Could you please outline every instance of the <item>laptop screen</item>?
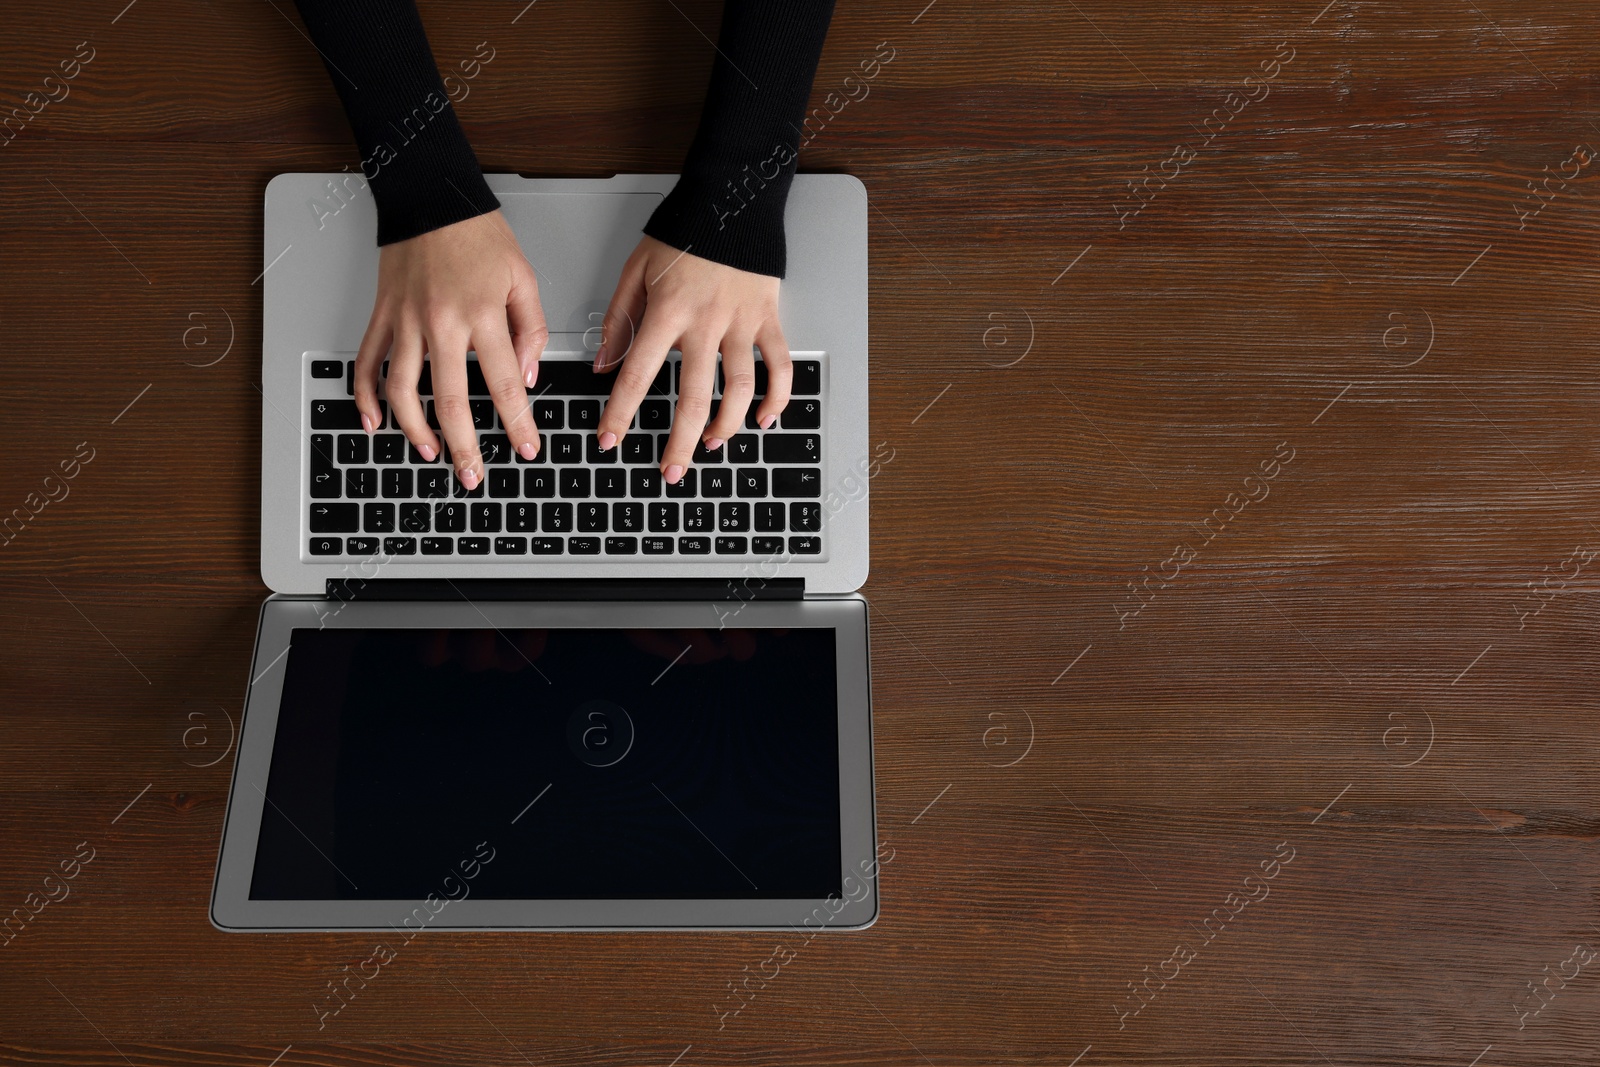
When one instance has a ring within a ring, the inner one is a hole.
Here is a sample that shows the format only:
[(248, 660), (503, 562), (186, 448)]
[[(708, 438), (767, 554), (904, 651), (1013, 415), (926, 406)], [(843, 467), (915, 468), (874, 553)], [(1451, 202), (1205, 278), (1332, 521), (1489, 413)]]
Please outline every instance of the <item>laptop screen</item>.
[(489, 629), (345, 628), (293, 629), (250, 890), (254, 900), (421, 900), (471, 870), (471, 896), (487, 899), (670, 899), (819, 898), (841, 892), (839, 751), (835, 629)]

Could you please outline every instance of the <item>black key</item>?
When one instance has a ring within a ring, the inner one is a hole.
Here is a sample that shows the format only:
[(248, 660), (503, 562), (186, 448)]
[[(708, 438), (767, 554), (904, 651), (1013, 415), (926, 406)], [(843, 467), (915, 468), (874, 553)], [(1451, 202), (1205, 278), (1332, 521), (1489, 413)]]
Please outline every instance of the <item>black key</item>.
[(418, 393), (422, 395), (432, 395), (433, 392), (431, 370), (431, 362), (425, 362), (422, 368), (417, 386)]
[(336, 458), (339, 463), (347, 465), (360, 465), (368, 463), (369, 447), (369, 440), (365, 434), (340, 434), (338, 440), (337, 454)]
[[(311, 404), (311, 428), (321, 430), (363, 430), (359, 412), (353, 400), (313, 400)], [(386, 404), (380, 400), (380, 411), (386, 411)]]
[(644, 505), (636, 502), (619, 503), (612, 505), (612, 529), (619, 533), (638, 533), (644, 531)]
[(641, 403), (639, 414), (639, 424), (642, 429), (651, 430), (663, 430), (670, 429), (671, 423), (671, 405), (667, 400), (647, 399)]
[(462, 537), (457, 539), (457, 550), (462, 555), (487, 555), (490, 550), (490, 539), (486, 537)]
[(661, 496), (661, 489), (662, 477), (659, 471), (653, 467), (639, 468), (629, 471), (630, 481), (630, 495), (635, 498), (655, 498)]
[(363, 537), (350, 537), (345, 539), (347, 552), (352, 555), (365, 556), (375, 555), (378, 551), (379, 542), (377, 538)]
[(716, 550), (718, 554), (746, 554), (748, 550), (747, 538), (740, 536), (717, 536), (716, 541)]
[(312, 555), (338, 555), (343, 554), (344, 550), (343, 538), (335, 537), (314, 537), (310, 539), (309, 550)]
[(821, 547), (821, 538), (816, 536), (790, 536), (789, 541), (790, 551), (795, 554), (819, 554)]
[[(346, 382), (347, 395), (354, 397), (354, 382), (355, 364), (353, 360), (347, 362), (344, 374)], [(387, 361), (383, 366), (387, 367)]]
[(784, 550), (784, 541), (782, 537), (771, 536), (763, 537), (752, 537), (752, 551), (756, 554), (768, 556), (781, 555)]
[(600, 553), (601, 547), (601, 539), (597, 537), (580, 537), (576, 536), (568, 539), (571, 553), (577, 555), (596, 555)]
[(768, 464), (786, 463), (817, 463), (820, 459), (820, 436), (815, 434), (784, 434), (768, 433), (763, 436), (763, 459)]
[(521, 555), (527, 553), (527, 538), (519, 536), (499, 536), (494, 539), (494, 549), (496, 555)]
[(388, 499), (410, 499), (413, 495), (413, 473), (411, 469), (403, 467), (382, 469), (381, 474), (382, 496)]
[(360, 499), (376, 497), (378, 492), (377, 468), (361, 467), (345, 469), (346, 481), (345, 489), (347, 497)]
[(735, 464), (747, 464), (759, 462), (759, 438), (753, 434), (738, 434), (729, 440), (726, 446), (728, 462)]
[(541, 529), (550, 533), (563, 533), (568, 532), (572, 529), (573, 521), (573, 506), (569, 503), (546, 503), (541, 506)]
[(791, 387), (791, 394), (796, 396), (819, 395), (821, 391), (821, 370), (819, 361), (799, 360), (793, 362), (793, 379)]
[(708, 498), (728, 497), (732, 495), (733, 471), (727, 468), (710, 468), (702, 471), (702, 484), (701, 495)]
[(772, 494), (777, 497), (809, 497), (814, 498), (820, 496), (820, 470), (815, 468), (780, 468), (772, 471)]
[(669, 360), (670, 364), (673, 370), (675, 388), (681, 392), (681, 381), (682, 369), (681, 360)]
[[(755, 362), (754, 373), (754, 396), (759, 397), (764, 396), (767, 390), (768, 378), (767, 369), (764, 361), (759, 360)], [(723, 367), (719, 364), (717, 370), (717, 387), (719, 391), (725, 393), (726, 389)]]
[(607, 536), (605, 540), (605, 553), (610, 554), (637, 554), (637, 538), (632, 536)]
[(672, 537), (643, 537), (641, 541), (644, 554), (672, 554), (674, 547)]
[(679, 506), (675, 501), (649, 504), (649, 529), (654, 532), (676, 533), (678, 529), (679, 513)]
[(679, 551), (684, 554), (708, 554), (711, 549), (711, 541), (709, 537), (697, 536), (683, 536), (678, 539)]
[(749, 505), (742, 502), (727, 502), (718, 505), (718, 529), (723, 532), (741, 532), (749, 530)]
[(366, 533), (390, 533), (394, 531), (395, 517), (395, 505), (391, 503), (369, 503), (364, 506), (363, 528)]
[(416, 472), (417, 484), (417, 496), (426, 499), (445, 498), (450, 492), (451, 472), (442, 467), (422, 468)]
[(723, 462), (725, 448), (719, 448), (714, 451), (708, 451), (703, 440), (696, 444), (693, 454), (693, 463), (697, 465), (718, 464)]
[(470, 396), (488, 396), (490, 392), (480, 364), (477, 360), (469, 360), (466, 365), (467, 391)]
[(655, 435), (657, 446), (656, 453), (661, 460), (665, 460), (670, 439), (670, 434), (663, 433)]
[(737, 495), (743, 498), (765, 497), (767, 493), (768, 477), (766, 469), (758, 468), (741, 468), (735, 472)]
[(485, 502), (472, 505), (470, 518), (471, 528), (474, 533), (496, 533), (500, 531), (502, 518), (502, 504)]
[(311, 437), (310, 495), (314, 499), (338, 499), (342, 494), (343, 476), (332, 460), (333, 434), (318, 434)]
[(412, 537), (397, 536), (384, 538), (383, 547), (386, 555), (415, 555), (417, 551), (417, 540)]
[(435, 402), (430, 400), (425, 403), (425, 418), (428, 425), (436, 431), (441, 429), (435, 408)]
[(581, 462), (582, 458), (583, 436), (578, 434), (553, 434), (550, 439), (551, 445), (551, 462), (559, 464), (569, 464)]
[(665, 493), (668, 498), (694, 498), (697, 494), (697, 472), (691, 469), (686, 471), (684, 475), (679, 481), (666, 484)]
[(465, 531), (467, 510), (465, 504), (457, 502), (435, 504), (435, 528), (438, 533), (460, 533)]
[(408, 442), (407, 453), (407, 462), (414, 464), (423, 464), (435, 462), (434, 460), (427, 460), (418, 452), (415, 446)]
[(714, 526), (714, 505), (703, 501), (693, 501), (683, 505), (683, 529), (687, 532), (709, 532)]
[[(473, 399), (468, 401), (474, 427), (481, 430), (494, 428), (496, 424), (495, 411), (492, 400)], [(481, 391), (486, 394), (486, 388)]]
[(373, 446), (374, 462), (382, 464), (399, 464), (405, 462), (405, 453), (406, 439), (402, 434), (388, 433), (380, 433), (373, 436)]
[(555, 555), (562, 554), (564, 550), (564, 539), (559, 537), (535, 537), (530, 539), (530, 546), (533, 554), (542, 555)]
[(621, 443), (620, 448), (622, 462), (630, 464), (646, 464), (654, 462), (653, 437), (648, 434), (629, 434), (624, 437)]
[(781, 423), (784, 430), (807, 429), (820, 429), (821, 421), (820, 401), (812, 399), (794, 399), (787, 405), (781, 416)]
[(547, 463), (549, 458), (546, 436), (542, 433), (537, 435), (537, 446), (534, 458), (530, 460), (524, 459), (520, 453), (515, 453), (515, 462), (520, 464), (537, 463)]
[(585, 434), (586, 442), (586, 461), (591, 464), (613, 464), (617, 462), (619, 449), (615, 446), (609, 449), (602, 451), (599, 447), (597, 435), (593, 433)]
[(537, 528), (537, 505), (530, 503), (514, 503), (506, 505), (506, 529), (511, 532), (521, 533), (534, 532)]
[(479, 436), (479, 450), (484, 464), (503, 464), (511, 462), (514, 454), (508, 438), (505, 434), (485, 434)]
[(404, 533), (429, 533), (432, 510), (429, 505), (421, 503), (404, 503), (399, 506), (399, 530)]
[(555, 496), (556, 472), (549, 468), (528, 469), (524, 475), (524, 496), (530, 498), (549, 498)]
[(471, 490), (467, 490), (456, 474), (452, 471), (450, 480), (452, 497), (457, 499), (470, 498), (476, 499), (485, 497), (485, 484), (481, 481)]
[(558, 400), (543, 399), (534, 401), (532, 407), (533, 414), (536, 425), (543, 430), (559, 430), (564, 428), (565, 408), (565, 402)]
[(597, 400), (572, 400), (568, 404), (570, 425), (574, 429), (597, 429), (601, 413), (601, 402)]
[(755, 529), (760, 532), (783, 532), (785, 528), (784, 504), (776, 502), (760, 502), (755, 505), (754, 512)]
[(521, 475), (515, 469), (503, 468), (489, 470), (488, 495), (492, 498), (514, 498), (519, 495), (522, 479)]
[(813, 532), (820, 531), (821, 525), (821, 504), (796, 502), (789, 505), (790, 524), (793, 531)]
[(577, 512), (577, 529), (582, 532), (606, 532), (608, 524), (608, 509), (606, 505), (598, 502), (586, 502), (578, 505)]
[(343, 377), (345, 373), (344, 361), (336, 360), (312, 360), (311, 365), (311, 376), (315, 379), (334, 379)]
[(758, 405), (753, 403), (750, 409), (747, 411), (744, 422), (745, 429), (755, 430), (760, 428), (757, 418)]
[(613, 467), (598, 470), (594, 472), (594, 496), (604, 498), (624, 497), (627, 493), (627, 476), (629, 472), (625, 469)]
[(571, 360), (540, 360), (533, 393), (539, 396), (609, 396), (617, 375), (617, 369), (598, 374), (594, 372), (592, 362)]
[(568, 468), (560, 471), (560, 495), (565, 498), (588, 498), (591, 494), (591, 474), (587, 468)]
[(451, 555), (454, 550), (454, 539), (449, 537), (422, 537), (421, 542), (421, 550), (423, 555)]

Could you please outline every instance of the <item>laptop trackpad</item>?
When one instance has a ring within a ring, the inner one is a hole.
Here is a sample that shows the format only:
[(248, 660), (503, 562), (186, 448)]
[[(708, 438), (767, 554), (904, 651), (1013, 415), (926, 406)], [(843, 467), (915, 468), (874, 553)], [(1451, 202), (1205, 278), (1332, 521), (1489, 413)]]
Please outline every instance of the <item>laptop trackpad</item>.
[(503, 211), (538, 276), (540, 298), (551, 333), (581, 333), (599, 326), (625, 262), (642, 237), (642, 228), (663, 198), (659, 193), (499, 193)]

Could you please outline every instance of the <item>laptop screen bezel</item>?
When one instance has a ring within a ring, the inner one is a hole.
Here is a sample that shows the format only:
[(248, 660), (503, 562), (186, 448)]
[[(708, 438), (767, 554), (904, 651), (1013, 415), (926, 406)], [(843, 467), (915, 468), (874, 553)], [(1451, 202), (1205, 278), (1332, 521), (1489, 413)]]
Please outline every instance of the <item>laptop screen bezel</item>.
[[(867, 606), (859, 597), (788, 601), (530, 602), (336, 602), (323, 599), (272, 597), (263, 604), (212, 897), (211, 922), (222, 931), (401, 930), (415, 913), (425, 916), (428, 929), (485, 930), (540, 929), (770, 929), (865, 928), (878, 914), (878, 867), (872, 763)], [(460, 900), (418, 913), (422, 900), (253, 900), (249, 895), (292, 633), (298, 628), (484, 628), (829, 628), (835, 630), (837, 690), (842, 895), (811, 899)]]

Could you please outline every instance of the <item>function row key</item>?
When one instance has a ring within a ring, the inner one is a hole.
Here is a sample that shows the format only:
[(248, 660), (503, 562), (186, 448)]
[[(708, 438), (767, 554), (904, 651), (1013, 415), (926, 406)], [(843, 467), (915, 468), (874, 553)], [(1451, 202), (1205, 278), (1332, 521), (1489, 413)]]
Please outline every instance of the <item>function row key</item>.
[[(491, 537), (429, 537), (390, 536), (381, 538), (361, 537), (314, 536), (308, 544), (311, 556), (352, 556), (369, 557), (379, 555), (380, 543), (383, 556), (417, 556), (420, 542), (421, 555), (490, 555), (548, 555), (601, 555), (665, 555), (677, 552), (686, 555), (707, 555), (714, 551), (722, 555), (782, 555), (786, 539), (776, 536), (747, 538), (743, 536), (679, 536), (639, 536), (630, 535), (554, 537), (525, 537), (514, 534)], [(819, 536), (790, 536), (786, 545), (791, 555), (815, 555), (822, 550)]]

